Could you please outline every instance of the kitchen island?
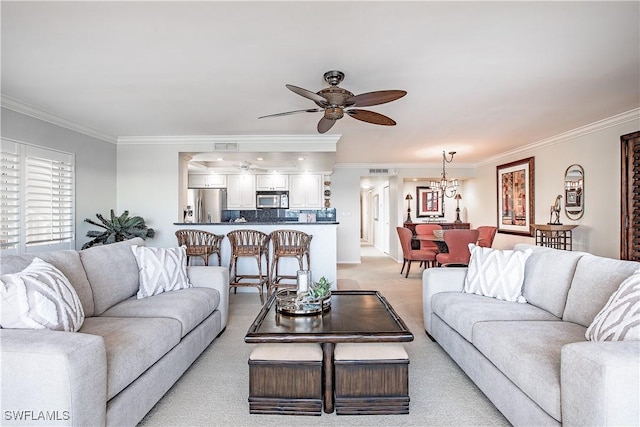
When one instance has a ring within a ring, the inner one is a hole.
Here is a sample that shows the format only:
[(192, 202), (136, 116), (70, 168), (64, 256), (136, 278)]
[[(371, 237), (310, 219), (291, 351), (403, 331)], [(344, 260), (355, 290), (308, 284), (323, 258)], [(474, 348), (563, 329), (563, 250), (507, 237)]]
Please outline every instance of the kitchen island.
[[(332, 289), (336, 289), (337, 279), (337, 228), (338, 222), (321, 221), (315, 222), (278, 221), (274, 222), (235, 222), (213, 223), (174, 223), (175, 231), (179, 229), (195, 229), (207, 231), (219, 235), (225, 235), (233, 230), (248, 229), (258, 230), (267, 234), (280, 229), (298, 230), (313, 236), (311, 241), (310, 252), (310, 269), (312, 273), (312, 280), (316, 281), (323, 276), (332, 283)], [(298, 269), (298, 264), (296, 258), (280, 258), (280, 271), (295, 274)], [(241, 258), (238, 262), (238, 270), (243, 271), (257, 271), (255, 259)], [(229, 263), (231, 250), (229, 241), (226, 237), (221, 244), (222, 256), (222, 265), (228, 267)], [(202, 259), (193, 258), (190, 263), (203, 263)], [(248, 288), (246, 289), (240, 288), (240, 291), (256, 292), (255, 289)], [(215, 255), (211, 260), (215, 264)]]

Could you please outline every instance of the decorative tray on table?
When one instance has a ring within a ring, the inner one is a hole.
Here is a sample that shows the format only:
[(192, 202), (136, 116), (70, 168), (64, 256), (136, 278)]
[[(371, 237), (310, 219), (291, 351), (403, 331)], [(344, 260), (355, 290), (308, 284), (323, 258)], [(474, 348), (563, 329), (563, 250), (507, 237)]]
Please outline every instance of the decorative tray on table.
[(276, 310), (280, 313), (290, 315), (312, 315), (321, 313), (330, 309), (331, 307), (331, 293), (330, 291), (322, 297), (316, 298), (309, 294), (305, 294), (298, 296), (296, 289), (284, 289), (276, 292)]

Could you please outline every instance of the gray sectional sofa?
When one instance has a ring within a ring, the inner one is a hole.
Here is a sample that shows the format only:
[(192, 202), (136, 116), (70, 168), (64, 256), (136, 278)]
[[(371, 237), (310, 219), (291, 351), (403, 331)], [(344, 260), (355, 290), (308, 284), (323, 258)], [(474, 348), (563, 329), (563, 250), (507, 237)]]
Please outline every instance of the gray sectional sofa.
[(640, 425), (640, 341), (594, 342), (585, 340), (585, 330), (622, 282), (640, 268), (640, 263), (610, 259), (577, 252), (570, 252), (520, 244), (514, 250), (533, 250), (526, 262), (523, 294), (528, 303), (507, 302), (462, 291), (467, 268), (434, 268), (425, 270), (423, 276), (423, 305), (425, 330), (456, 362), (513, 425)]
[[(187, 274), (193, 287), (164, 293), (143, 299), (135, 299), (138, 288), (138, 266), (130, 246), (145, 244), (138, 238), (129, 241), (77, 251), (70, 250), (34, 254), (60, 269), (69, 280), (79, 296), (86, 317), (79, 332), (65, 332), (46, 330), (0, 329), (1, 401), (2, 425), (135, 426), (225, 328), (228, 314), (228, 270), (223, 267), (187, 266)], [(8, 256), (1, 257), (2, 275), (23, 270), (34, 256)]]

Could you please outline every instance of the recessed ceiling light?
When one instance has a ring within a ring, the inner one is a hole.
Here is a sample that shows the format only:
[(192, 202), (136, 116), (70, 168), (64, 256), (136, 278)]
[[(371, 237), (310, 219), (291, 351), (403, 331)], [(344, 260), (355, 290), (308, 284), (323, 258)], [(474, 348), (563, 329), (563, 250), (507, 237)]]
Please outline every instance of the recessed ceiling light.
[(257, 159), (258, 161), (262, 161), (265, 159), (261, 157), (258, 157)]
[(302, 161), (306, 159), (303, 157), (298, 157), (298, 160), (301, 161)]
[(217, 158), (217, 161), (221, 161), (225, 160), (221, 157)]

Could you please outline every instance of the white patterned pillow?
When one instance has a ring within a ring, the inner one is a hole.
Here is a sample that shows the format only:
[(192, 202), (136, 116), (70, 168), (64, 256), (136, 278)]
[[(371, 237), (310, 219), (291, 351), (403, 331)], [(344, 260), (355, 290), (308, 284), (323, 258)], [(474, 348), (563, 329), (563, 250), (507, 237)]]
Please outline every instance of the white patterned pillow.
[(1, 298), (0, 327), (4, 328), (27, 329), (47, 329), (72, 332), (78, 331), (84, 322), (84, 312), (76, 291), (61, 271), (54, 266), (38, 258), (34, 258), (30, 265), (20, 272), (4, 275), (0, 278), (0, 294)]
[(133, 245), (131, 248), (137, 261), (139, 272), (139, 280), (140, 284), (137, 297), (139, 299), (159, 294), (168, 291), (183, 289), (191, 287), (186, 270), (186, 247), (184, 246), (177, 248), (156, 248)]
[(586, 339), (592, 341), (613, 341), (640, 340), (640, 269), (624, 281), (620, 285), (616, 292), (614, 292), (600, 312), (596, 316), (588, 328), (585, 334)]
[(526, 299), (522, 295), (522, 288), (524, 280), (525, 263), (532, 251), (497, 250), (469, 244), (471, 256), (466, 277), (465, 278), (463, 292), (471, 293), (513, 302), (526, 303)]

